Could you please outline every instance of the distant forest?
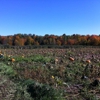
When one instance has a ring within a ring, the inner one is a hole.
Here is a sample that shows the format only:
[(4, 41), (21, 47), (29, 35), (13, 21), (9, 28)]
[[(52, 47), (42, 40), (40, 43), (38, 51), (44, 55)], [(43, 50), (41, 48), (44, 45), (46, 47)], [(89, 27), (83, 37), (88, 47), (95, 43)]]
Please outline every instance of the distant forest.
[(19, 46), (34, 45), (60, 45), (58, 46), (67, 45), (89, 45), (96, 46), (100, 46), (100, 35), (81, 35), (77, 34), (69, 35), (64, 34), (60, 36), (55, 35), (51, 35), (45, 34), (44, 36), (40, 36), (33, 34), (17, 34), (13, 35), (5, 36), (0, 36), (0, 45), (4, 45), (15, 46)]

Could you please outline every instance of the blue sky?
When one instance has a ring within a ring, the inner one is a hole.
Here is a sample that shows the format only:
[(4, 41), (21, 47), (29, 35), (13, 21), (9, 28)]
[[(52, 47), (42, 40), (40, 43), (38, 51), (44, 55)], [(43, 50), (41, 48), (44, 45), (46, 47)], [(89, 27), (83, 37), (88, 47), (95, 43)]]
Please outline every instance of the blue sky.
[(67, 35), (77, 34), (84, 35), (91, 34), (89, 35), (95, 34), (99, 35), (100, 33), (100, 0), (0, 0), (0, 35), (13, 35), (19, 33), (25, 34), (23, 33), (30, 34), (28, 33), (39, 35), (52, 34), (57, 35), (61, 35), (65, 33)]

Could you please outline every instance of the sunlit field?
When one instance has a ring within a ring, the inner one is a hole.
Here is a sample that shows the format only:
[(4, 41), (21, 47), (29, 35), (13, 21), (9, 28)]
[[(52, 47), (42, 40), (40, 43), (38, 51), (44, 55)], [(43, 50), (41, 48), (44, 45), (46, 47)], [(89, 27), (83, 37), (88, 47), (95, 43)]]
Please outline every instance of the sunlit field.
[(95, 48), (91, 47), (83, 47), (79, 48), (53, 49), (45, 49), (47, 48), (41, 49), (13, 49), (0, 49), (0, 100), (100, 100), (100, 48), (98, 47)]

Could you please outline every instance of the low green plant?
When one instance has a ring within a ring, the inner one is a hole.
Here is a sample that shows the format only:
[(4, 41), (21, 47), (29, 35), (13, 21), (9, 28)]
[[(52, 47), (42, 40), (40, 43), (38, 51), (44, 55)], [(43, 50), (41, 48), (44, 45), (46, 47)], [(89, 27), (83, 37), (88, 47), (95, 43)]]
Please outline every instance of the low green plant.
[(49, 57), (45, 57), (41, 55), (31, 55), (33, 56), (26, 57), (22, 58), (24, 57), (18, 56), (14, 57), (17, 62), (25, 61), (26, 62), (30, 62), (34, 61), (35, 62), (39, 62), (46, 63), (51, 61), (53, 59)]
[(46, 63), (51, 61), (51, 58), (42, 56), (43, 55), (35, 55), (31, 57), (31, 60), (35, 62), (42, 62)]
[(61, 92), (58, 91), (48, 85), (43, 84), (30, 79), (26, 80), (21, 80), (21, 81), (17, 83), (17, 90), (15, 94), (14, 100), (64, 100), (63, 96), (62, 96)]
[(90, 93), (88, 89), (86, 88), (88, 87), (84, 87), (81, 91), (80, 95), (86, 100), (98, 100), (95, 94)]
[(0, 74), (8, 76), (10, 78), (15, 76), (16, 74), (16, 73), (12, 67), (7, 65), (3, 63), (0, 63)]
[[(39, 83), (34, 81), (33, 83), (27, 85), (27, 87), (28, 85), (27, 90), (30, 94), (33, 99), (34, 97), (34, 100), (64, 100), (62, 96), (62, 93), (61, 93), (55, 89), (48, 85)], [(30, 82), (29, 81), (29, 83), (30, 83)]]
[(5, 75), (1, 75), (0, 73), (0, 100), (12, 100), (15, 94), (16, 90), (16, 85), (13, 81), (9, 79), (10, 78)]
[(26, 85), (24, 86), (22, 85), (22, 81), (20, 79), (19, 82), (16, 83), (16, 92), (15, 92), (13, 100), (35, 100), (33, 99), (32, 99), (30, 95), (27, 91), (27, 89)]
[(18, 56), (14, 57), (17, 63), (18, 62), (23, 62), (23, 61), (27, 62), (31, 62), (31, 59), (28, 57), (27, 57)]

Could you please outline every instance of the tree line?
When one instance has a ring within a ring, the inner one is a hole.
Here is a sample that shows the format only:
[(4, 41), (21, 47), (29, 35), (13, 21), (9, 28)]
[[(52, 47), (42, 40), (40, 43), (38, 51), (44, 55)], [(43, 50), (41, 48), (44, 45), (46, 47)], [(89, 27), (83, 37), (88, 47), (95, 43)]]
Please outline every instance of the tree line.
[(100, 35), (81, 35), (77, 34), (69, 35), (64, 34), (60, 36), (55, 35), (51, 34), (53, 35), (45, 34), (44, 36), (40, 36), (33, 34), (13, 34), (15, 35), (1, 36), (0, 37), (0, 44), (3, 45), (18, 46), (34, 45), (60, 45), (58, 46), (65, 45), (87, 45), (100, 46)]

